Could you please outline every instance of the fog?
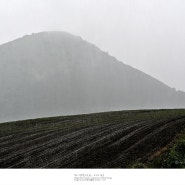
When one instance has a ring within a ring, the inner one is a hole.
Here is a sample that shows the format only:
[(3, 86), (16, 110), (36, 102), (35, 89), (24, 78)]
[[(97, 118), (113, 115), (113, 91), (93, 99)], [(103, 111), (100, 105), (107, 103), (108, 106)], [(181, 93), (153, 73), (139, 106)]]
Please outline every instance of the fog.
[(184, 84), (185, 75), (184, 71), (185, 67), (185, 23), (185, 1), (181, 0), (105, 0), (20, 0), (0, 0), (0, 44), (13, 40), (26, 34), (34, 33), (42, 31), (65, 31), (80, 36), (84, 39), (94, 44), (118, 59), (127, 64), (137, 68), (158, 79), (172, 87), (185, 91), (185, 82)]

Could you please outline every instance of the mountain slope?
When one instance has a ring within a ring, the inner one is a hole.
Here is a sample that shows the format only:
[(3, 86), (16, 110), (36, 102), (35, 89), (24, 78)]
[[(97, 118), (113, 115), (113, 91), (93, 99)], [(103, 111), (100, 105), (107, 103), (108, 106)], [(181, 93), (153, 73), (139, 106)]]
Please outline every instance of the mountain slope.
[(185, 106), (185, 93), (176, 91), (157, 80), (147, 75), (142, 72), (120, 62), (111, 56), (78, 37), (62, 32), (41, 32), (43, 33), (33, 34), (2, 45), (0, 47), (0, 87), (1, 91), (0, 96), (0, 121), (5, 121), (30, 118), (56, 115), (73, 114), (114, 110), (125, 109), (158, 108), (179, 108)]

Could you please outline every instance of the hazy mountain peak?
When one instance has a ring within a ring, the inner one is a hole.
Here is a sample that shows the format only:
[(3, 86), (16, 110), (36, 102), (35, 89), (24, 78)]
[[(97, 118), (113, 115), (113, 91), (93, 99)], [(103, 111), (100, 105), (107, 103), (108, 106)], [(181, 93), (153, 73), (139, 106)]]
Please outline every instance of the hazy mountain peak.
[(0, 98), (0, 117), (2, 121), (46, 116), (71, 114), (127, 109), (156, 108), (172, 108), (176, 107), (180, 108), (185, 106), (185, 93), (176, 91), (157, 80), (142, 72), (120, 62), (115, 58), (79, 37), (63, 32), (43, 32), (32, 34), (18, 39), (0, 46), (0, 64), (3, 68), (0, 68), (0, 87), (1, 91)]

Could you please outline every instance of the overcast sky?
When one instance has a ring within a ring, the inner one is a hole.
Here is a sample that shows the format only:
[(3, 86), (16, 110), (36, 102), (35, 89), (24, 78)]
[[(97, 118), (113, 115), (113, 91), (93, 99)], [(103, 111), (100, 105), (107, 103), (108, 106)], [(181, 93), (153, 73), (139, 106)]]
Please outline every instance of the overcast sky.
[(13, 40), (26, 34), (34, 33), (44, 31), (66, 31), (80, 36), (84, 39), (94, 44), (123, 62), (141, 70), (167, 84), (172, 87), (185, 91), (185, 4), (185, 0), (0, 0), (0, 44)]

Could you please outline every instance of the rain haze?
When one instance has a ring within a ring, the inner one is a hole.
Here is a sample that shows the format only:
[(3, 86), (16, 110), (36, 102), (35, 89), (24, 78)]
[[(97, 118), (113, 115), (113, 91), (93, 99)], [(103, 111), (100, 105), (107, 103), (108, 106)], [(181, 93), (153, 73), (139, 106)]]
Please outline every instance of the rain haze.
[[(117, 169), (121, 170), (139, 168), (154, 169), (185, 168), (185, 82), (185, 0), (0, 0), (0, 169), (93, 169), (93, 173), (83, 174), (74, 173), (69, 176), (65, 173), (66, 178), (54, 176), (39, 174), (41, 184), (55, 184), (61, 178), (61, 182), (94, 181), (111, 182), (114, 178), (118, 182), (125, 182), (125, 178), (121, 181), (118, 177), (126, 176), (119, 173), (116, 177), (112, 171), (107, 175), (96, 173), (95, 169)], [(38, 185), (38, 173), (23, 178), (16, 173), (16, 178), (9, 178), (14, 172), (3, 177), (0, 182), (7, 182), (3, 184), (14, 184), (17, 178), (23, 184), (24, 179), (34, 180)], [(178, 184), (177, 175), (170, 179), (162, 173), (164, 181), (168, 180), (174, 184)], [(127, 178), (130, 185), (133, 179), (133, 173)], [(141, 180), (147, 181), (146, 174)], [(161, 184), (161, 178), (150, 178), (159, 179)]]
[(0, 20), (1, 24), (0, 31), (0, 44), (13, 40), (24, 35), (44, 31), (65, 31), (77, 35), (94, 44), (126, 64), (130, 65), (158, 79), (166, 84), (179, 90), (185, 91), (185, 82), (184, 84), (185, 75), (184, 71), (185, 67), (185, 18), (185, 2), (182, 0), (131, 0), (70, 0), (9, 0), (0, 0)]

